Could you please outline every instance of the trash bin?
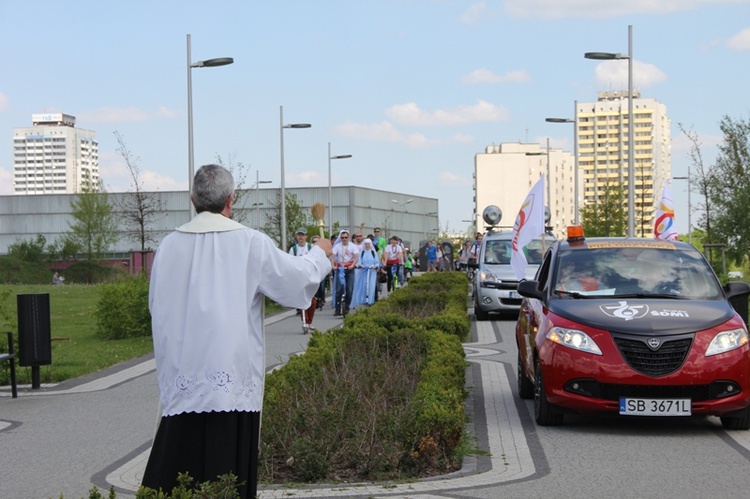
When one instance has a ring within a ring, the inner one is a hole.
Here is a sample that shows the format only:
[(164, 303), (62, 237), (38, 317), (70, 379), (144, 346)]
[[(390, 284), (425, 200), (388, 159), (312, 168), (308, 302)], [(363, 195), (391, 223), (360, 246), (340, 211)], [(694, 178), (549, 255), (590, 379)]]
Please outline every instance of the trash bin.
[(41, 293), (17, 295), (18, 332), (18, 357), (20, 366), (38, 366), (51, 364), (51, 339), (50, 316), (50, 302), (48, 293)]

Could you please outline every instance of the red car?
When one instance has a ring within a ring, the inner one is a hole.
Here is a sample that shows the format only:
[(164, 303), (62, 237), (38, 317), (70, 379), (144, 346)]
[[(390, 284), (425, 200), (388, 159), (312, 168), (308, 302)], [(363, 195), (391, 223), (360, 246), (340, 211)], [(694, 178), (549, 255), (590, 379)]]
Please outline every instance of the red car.
[(516, 328), (518, 352), (518, 387), (521, 398), (534, 398), (535, 421), (541, 425), (562, 425), (565, 413), (608, 413), (626, 416), (674, 416), (717, 415), (726, 429), (750, 429), (750, 349), (746, 324), (750, 285), (733, 281), (722, 287), (709, 264), (693, 246), (680, 242), (627, 238), (585, 238), (579, 225), (566, 240), (555, 243), (546, 254), (534, 280), (519, 282), (518, 290), (523, 299)]

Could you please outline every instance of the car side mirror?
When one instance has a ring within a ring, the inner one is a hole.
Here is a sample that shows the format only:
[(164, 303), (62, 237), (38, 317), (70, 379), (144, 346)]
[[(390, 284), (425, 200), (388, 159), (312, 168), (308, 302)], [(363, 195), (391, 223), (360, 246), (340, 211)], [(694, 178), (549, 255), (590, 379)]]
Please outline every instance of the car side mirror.
[(740, 316), (747, 325), (748, 323), (748, 297), (750, 294), (750, 285), (743, 282), (728, 282), (724, 287), (729, 303)]
[(468, 267), (473, 269), (477, 269), (479, 268), (479, 264), (475, 262), (470, 262), (466, 264)]
[(534, 280), (525, 280), (518, 283), (517, 289), (518, 293), (522, 296), (529, 298), (534, 298), (542, 301), (546, 298), (544, 294), (539, 288), (539, 282)]

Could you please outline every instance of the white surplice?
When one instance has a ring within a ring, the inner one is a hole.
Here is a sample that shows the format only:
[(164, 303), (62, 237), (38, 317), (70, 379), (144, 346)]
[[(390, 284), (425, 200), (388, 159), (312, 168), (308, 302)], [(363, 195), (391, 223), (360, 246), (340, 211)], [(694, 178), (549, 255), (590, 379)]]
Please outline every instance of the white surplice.
[(281, 305), (293, 308), (306, 308), (323, 280), (332, 269), (324, 251), (315, 245), (306, 256), (296, 257), (279, 250), (269, 237), (218, 214), (202, 212), (164, 239), (157, 250), (151, 276), (149, 297), (162, 415), (169, 416), (190, 412), (231, 411), (261, 411), (264, 376), (264, 357), (262, 303), (264, 294)]

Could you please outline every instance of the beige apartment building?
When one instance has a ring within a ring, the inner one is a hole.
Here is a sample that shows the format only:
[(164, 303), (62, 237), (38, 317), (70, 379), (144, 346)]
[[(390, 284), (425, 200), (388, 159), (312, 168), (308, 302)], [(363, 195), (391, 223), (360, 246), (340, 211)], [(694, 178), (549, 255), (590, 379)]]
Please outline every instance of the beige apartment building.
[[(623, 185), (625, 189), (625, 204), (627, 204), (628, 170), (628, 142), (629, 124), (628, 95), (626, 91), (599, 92), (597, 102), (578, 102), (577, 107), (579, 170), (584, 182), (583, 201), (586, 205), (594, 204), (604, 195), (608, 185)], [(671, 177), (671, 143), (670, 122), (665, 105), (654, 99), (641, 98), (638, 91), (634, 91), (633, 110), (634, 120), (634, 193), (635, 219), (634, 232), (636, 237), (652, 237), (653, 219), (657, 205), (660, 201), (665, 183)]]
[(14, 194), (23, 195), (79, 193), (85, 179), (90, 178), (96, 185), (99, 180), (98, 144), (95, 132), (75, 127), (75, 116), (60, 113), (32, 114), (32, 127), (14, 128), (13, 150)]

